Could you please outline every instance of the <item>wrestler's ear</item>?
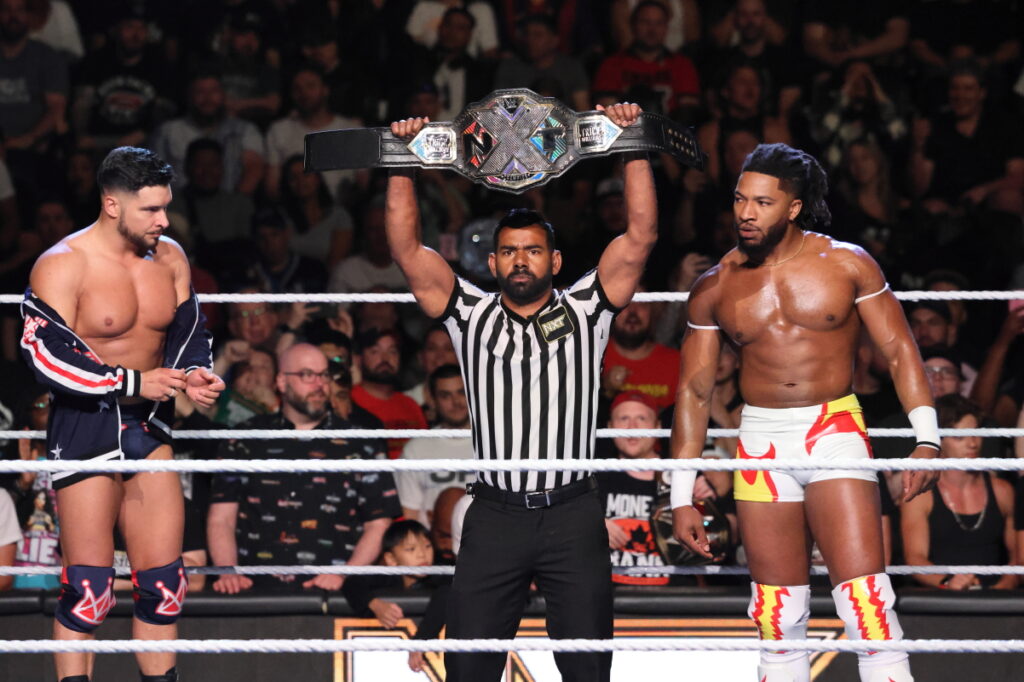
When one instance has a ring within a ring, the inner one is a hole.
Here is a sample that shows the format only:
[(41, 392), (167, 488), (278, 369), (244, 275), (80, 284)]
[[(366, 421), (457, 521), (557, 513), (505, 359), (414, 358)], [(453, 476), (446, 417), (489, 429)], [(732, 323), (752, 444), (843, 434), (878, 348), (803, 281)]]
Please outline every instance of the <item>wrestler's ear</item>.
[(556, 249), (552, 251), (552, 274), (557, 276), (562, 266), (562, 255), (560, 250)]
[(789, 211), (789, 221), (794, 222), (801, 211), (803, 204), (802, 200), (798, 199), (793, 199), (790, 204)]
[(109, 218), (114, 219), (119, 219), (121, 212), (121, 204), (118, 198), (112, 193), (103, 193), (101, 203), (101, 208), (104, 214)]

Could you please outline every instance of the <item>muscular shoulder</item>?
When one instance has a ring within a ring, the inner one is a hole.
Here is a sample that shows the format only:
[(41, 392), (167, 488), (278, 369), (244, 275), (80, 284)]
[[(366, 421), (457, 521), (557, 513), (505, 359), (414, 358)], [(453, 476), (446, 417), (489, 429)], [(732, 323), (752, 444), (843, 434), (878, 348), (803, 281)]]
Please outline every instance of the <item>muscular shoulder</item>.
[(700, 276), (694, 284), (689, 293), (687, 309), (689, 320), (695, 325), (715, 325), (714, 309), (721, 295), (721, 286), (725, 262), (728, 255), (720, 263), (715, 265)]
[(30, 275), (30, 284), (34, 292), (45, 300), (56, 290), (64, 292), (76, 292), (85, 274), (87, 266), (87, 256), (75, 239), (75, 235), (70, 235), (45, 251), (36, 261)]
[(190, 283), (190, 266), (186, 255), (182, 247), (174, 240), (166, 236), (162, 236), (154, 252), (153, 258), (155, 262), (165, 265), (171, 269), (174, 273), (176, 283)]
[(866, 286), (875, 290), (884, 284), (885, 280), (877, 263), (862, 247), (821, 234), (807, 232), (809, 251), (816, 252), (824, 257), (825, 261), (834, 268), (846, 273), (857, 286), (859, 291)]

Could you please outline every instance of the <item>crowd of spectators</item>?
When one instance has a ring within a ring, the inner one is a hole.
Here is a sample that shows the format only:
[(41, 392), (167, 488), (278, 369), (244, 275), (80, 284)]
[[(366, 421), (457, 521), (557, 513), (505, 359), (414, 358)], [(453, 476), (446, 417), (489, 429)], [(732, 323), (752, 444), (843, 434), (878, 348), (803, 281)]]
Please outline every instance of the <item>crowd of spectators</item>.
[[(497, 87), (527, 87), (581, 110), (626, 99), (692, 126), (710, 160), (704, 171), (682, 168), (670, 156), (654, 156), (661, 234), (643, 283), (649, 291), (684, 291), (733, 245), (732, 190), (745, 156), (760, 142), (786, 142), (817, 155), (830, 175), (832, 223), (819, 229), (865, 248), (880, 262), (893, 289), (1024, 289), (1024, 7), (1013, 0), (869, 0), (864, 4), (778, 0), (198, 0), (182, 3), (107, 0), (0, 0), (0, 293), (22, 293), (34, 258), (59, 239), (94, 222), (99, 206), (94, 170), (106, 152), (119, 145), (148, 145), (176, 168), (169, 234), (186, 247), (199, 293), (406, 292), (384, 237), (383, 171), (302, 172), (304, 134), (420, 116), (443, 121)], [(229, 384), (217, 407), (205, 413), (179, 399), (179, 428), (466, 428), (466, 396), (447, 334), (406, 304), (276, 305), (255, 302), (205, 307), (215, 338), (215, 368)], [(433, 542), (432, 560), (451, 561), (456, 548), (464, 475), (187, 475), (186, 563), (313, 564), (425, 561), (424, 536)], [(625, 230), (623, 186), (613, 159), (589, 162), (520, 197), (491, 192), (441, 170), (419, 173), (423, 238), (470, 280), (493, 287), (485, 262), (495, 216), (516, 205), (540, 209), (553, 222), (566, 263), (555, 284), (565, 284), (593, 267), (605, 244)], [(945, 426), (1024, 426), (1024, 310), (1014, 303), (925, 302), (906, 308)], [(935, 492), (903, 506), (897, 475), (881, 477), (892, 560), (918, 564), (1022, 562), (1017, 537), (1024, 529), (1024, 488), (1016, 478), (947, 472)], [(616, 318), (604, 369), (600, 426), (669, 424), (686, 304), (633, 304)], [(178, 442), (178, 457), (287, 458), (472, 457), (469, 439)], [(0, 563), (59, 565), (58, 515), (46, 475), (7, 478), (14, 507), (0, 494)], [(626, 508), (641, 522), (660, 498), (654, 476), (605, 476), (612, 554), (621, 565), (656, 565), (649, 527), (624, 518)], [(49, 397), (32, 384), (16, 356), (21, 327), (16, 306), (0, 306), (0, 428), (44, 428)], [(854, 385), (870, 426), (906, 425), (882, 356), (866, 337), (858, 354)], [(728, 350), (719, 364), (712, 427), (735, 428), (743, 400), (736, 385), (737, 356)], [(950, 456), (1024, 456), (1024, 440), (946, 438), (942, 444)], [(666, 457), (667, 443), (621, 439), (602, 443), (604, 457)], [(339, 575), (268, 577), (268, 589), (342, 589)], [(696, 491), (730, 516), (731, 477), (708, 473)], [(919, 578), (947, 588), (1014, 587), (1015, 579)], [(7, 441), (7, 458), (43, 458), (41, 441)], [(394, 605), (366, 593), (354, 602), (391, 623)], [(900, 439), (875, 439), (876, 456), (904, 457), (911, 448)], [(732, 457), (736, 439), (708, 439), (705, 457)], [(212, 588), (231, 594), (252, 587), (244, 576), (222, 576)], [(424, 525), (385, 536), (390, 521), (403, 515)], [(16, 587), (54, 586), (42, 577), (17, 577)]]

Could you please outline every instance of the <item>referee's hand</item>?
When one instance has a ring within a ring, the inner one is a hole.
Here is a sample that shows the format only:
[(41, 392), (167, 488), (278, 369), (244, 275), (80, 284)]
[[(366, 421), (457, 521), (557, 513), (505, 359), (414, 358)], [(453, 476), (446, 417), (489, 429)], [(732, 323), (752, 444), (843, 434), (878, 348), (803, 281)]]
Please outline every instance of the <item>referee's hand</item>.
[(673, 525), (674, 537), (691, 551), (706, 558), (712, 558), (710, 551), (710, 545), (704, 528), (703, 517), (693, 506), (684, 506), (673, 509)]

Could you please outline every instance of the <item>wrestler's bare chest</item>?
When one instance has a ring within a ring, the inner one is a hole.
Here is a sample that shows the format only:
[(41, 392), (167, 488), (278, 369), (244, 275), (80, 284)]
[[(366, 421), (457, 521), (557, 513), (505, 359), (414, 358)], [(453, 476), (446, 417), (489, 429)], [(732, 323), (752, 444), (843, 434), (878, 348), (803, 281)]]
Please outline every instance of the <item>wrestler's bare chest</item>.
[[(114, 341), (140, 342), (145, 346), (162, 345), (163, 336), (172, 320), (178, 303), (173, 270), (167, 264), (148, 259), (133, 259), (128, 262), (96, 256), (90, 257), (82, 279), (77, 307), (76, 332), (86, 340), (108, 345)], [(113, 362), (111, 358), (103, 358), (108, 362)]]
[(760, 342), (790, 342), (809, 334), (816, 336), (842, 330), (855, 323), (854, 298), (854, 284), (851, 278), (824, 259), (815, 260), (811, 258), (793, 261), (780, 268), (745, 268), (737, 264), (723, 264), (718, 301), (714, 312), (719, 325), (735, 344), (744, 345)]

